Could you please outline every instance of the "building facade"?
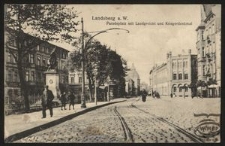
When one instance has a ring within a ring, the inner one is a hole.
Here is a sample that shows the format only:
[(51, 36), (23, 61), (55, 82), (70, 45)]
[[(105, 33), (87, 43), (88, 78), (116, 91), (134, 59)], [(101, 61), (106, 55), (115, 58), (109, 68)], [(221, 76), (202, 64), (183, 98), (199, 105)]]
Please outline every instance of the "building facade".
[[(42, 41), (27, 34), (25, 34), (27, 39), (23, 45), (29, 44), (29, 39), (35, 40), (37, 42), (41, 42), (37, 44), (39, 45), (34, 46), (33, 51), (29, 51), (23, 60), (23, 65), (25, 66), (25, 70), (24, 74), (27, 85), (27, 89), (29, 93), (30, 102), (35, 102), (34, 98), (38, 98), (42, 94), (44, 87), (46, 81), (44, 72), (48, 69), (48, 60), (51, 52), (56, 49), (57, 54), (58, 70), (60, 82), (59, 88), (63, 91), (68, 83), (68, 74), (66, 70), (66, 61), (69, 51), (65, 49), (49, 43), (44, 41)], [(17, 62), (13, 56), (13, 55), (18, 56), (18, 51), (16, 47), (16, 41), (14, 40), (9, 41), (9, 33), (5, 30), (4, 57), (5, 55), (4, 62), (4, 90), (5, 100), (6, 104), (10, 104), (15, 101), (16, 98), (21, 97), (20, 83), (18, 71)], [(23, 98), (18, 99), (23, 101)]]
[(197, 77), (197, 56), (191, 54), (191, 50), (189, 50), (188, 54), (184, 55), (186, 54), (176, 56), (172, 56), (172, 54), (170, 51), (167, 55), (167, 62), (159, 66), (155, 65), (151, 70), (149, 80), (150, 90), (153, 94), (154, 91), (158, 92), (161, 96), (171, 96), (171, 93), (173, 96), (180, 97), (187, 97), (192, 95), (190, 88), (188, 88), (192, 81), (196, 79)]
[(125, 78), (126, 85), (125, 90), (126, 94), (130, 96), (138, 96), (140, 93), (140, 78), (138, 72), (137, 72), (135, 67), (133, 63), (132, 66), (130, 70), (128, 71), (127, 72), (127, 76)]
[(198, 80), (200, 80), (207, 84), (207, 88), (199, 88), (202, 95), (206, 97), (211, 97), (220, 96), (221, 84), (221, 5), (209, 4), (205, 5), (201, 5), (201, 20), (200, 24), (197, 28), (196, 30), (197, 34), (197, 38), (196, 47), (198, 54)]

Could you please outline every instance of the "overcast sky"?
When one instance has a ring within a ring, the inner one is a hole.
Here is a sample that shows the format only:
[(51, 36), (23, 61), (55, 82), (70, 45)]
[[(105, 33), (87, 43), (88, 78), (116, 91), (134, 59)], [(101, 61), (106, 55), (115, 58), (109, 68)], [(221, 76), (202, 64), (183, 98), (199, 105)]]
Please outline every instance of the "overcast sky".
[[(84, 24), (84, 30), (88, 32), (99, 31), (104, 30), (110, 28), (122, 28), (126, 29), (130, 31), (130, 33), (120, 30), (109, 31), (109, 33), (104, 33), (99, 35), (94, 38), (98, 40), (103, 44), (105, 44), (109, 46), (119, 54), (127, 61), (129, 66), (131, 66), (133, 62), (141, 78), (141, 82), (145, 82), (149, 84), (149, 72), (152, 67), (155, 63), (159, 64), (165, 62), (166, 58), (166, 53), (171, 50), (174, 55), (183, 53), (187, 53), (187, 49), (191, 49), (193, 53), (196, 53), (195, 45), (196, 43), (196, 32), (195, 30), (200, 23), (200, 5), (69, 5), (79, 12), (79, 16), (78, 21), (83, 16)], [(174, 26), (170, 25), (157, 25), (157, 22), (163, 22), (164, 24), (167, 22), (184, 22), (191, 23), (191, 25), (178, 25)], [(92, 18), (101, 17), (116, 17), (116, 21), (106, 20), (96, 20)], [(156, 22), (156, 25), (135, 25), (136, 22)], [(108, 25), (107, 22), (124, 22), (128, 25), (124, 25)], [(117, 20), (118, 17), (123, 17), (124, 15), (129, 20)], [(134, 25), (129, 25), (127, 23), (130, 22), (134, 22)]]

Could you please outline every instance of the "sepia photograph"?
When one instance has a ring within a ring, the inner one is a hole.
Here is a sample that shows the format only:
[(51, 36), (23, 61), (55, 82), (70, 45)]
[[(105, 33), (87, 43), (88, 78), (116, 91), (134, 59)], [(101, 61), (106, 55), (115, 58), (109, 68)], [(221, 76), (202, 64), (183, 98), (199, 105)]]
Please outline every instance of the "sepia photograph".
[(221, 18), (221, 4), (4, 4), (4, 143), (11, 143), (221, 143)]

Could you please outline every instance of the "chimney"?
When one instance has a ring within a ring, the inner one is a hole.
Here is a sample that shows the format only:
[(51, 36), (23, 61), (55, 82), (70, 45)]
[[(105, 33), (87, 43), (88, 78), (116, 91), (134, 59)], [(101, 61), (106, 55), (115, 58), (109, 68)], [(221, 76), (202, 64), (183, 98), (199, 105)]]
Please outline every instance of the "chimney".
[(172, 52), (170, 50), (169, 55), (171, 58), (172, 56)]
[(190, 50), (189, 48), (188, 53), (191, 54), (191, 49)]

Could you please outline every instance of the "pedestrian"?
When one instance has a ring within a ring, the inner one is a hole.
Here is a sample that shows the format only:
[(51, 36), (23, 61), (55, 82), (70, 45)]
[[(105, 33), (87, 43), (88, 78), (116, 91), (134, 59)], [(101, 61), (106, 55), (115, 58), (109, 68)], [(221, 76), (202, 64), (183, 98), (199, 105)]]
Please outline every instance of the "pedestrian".
[(175, 93), (173, 93), (173, 97), (176, 97)]
[(173, 95), (173, 94), (171, 93), (170, 95), (172, 99)]
[(144, 89), (142, 92), (142, 101), (145, 102), (146, 100), (147, 93)]
[(75, 98), (74, 94), (71, 92), (70, 91), (68, 96), (69, 102), (69, 111), (72, 104), (73, 108), (74, 110), (74, 106), (75, 102), (74, 103)]
[(44, 91), (43, 90), (42, 101), (42, 113), (43, 117), (41, 118), (46, 118), (46, 109), (48, 108), (50, 111), (50, 115), (52, 118), (53, 114), (52, 101), (54, 98), (54, 96), (51, 90), (49, 90), (47, 85), (46, 84)]
[(61, 110), (63, 110), (63, 107), (65, 111), (66, 109), (66, 100), (67, 102), (66, 96), (66, 92), (62, 92), (64, 93), (60, 96), (61, 104)]

